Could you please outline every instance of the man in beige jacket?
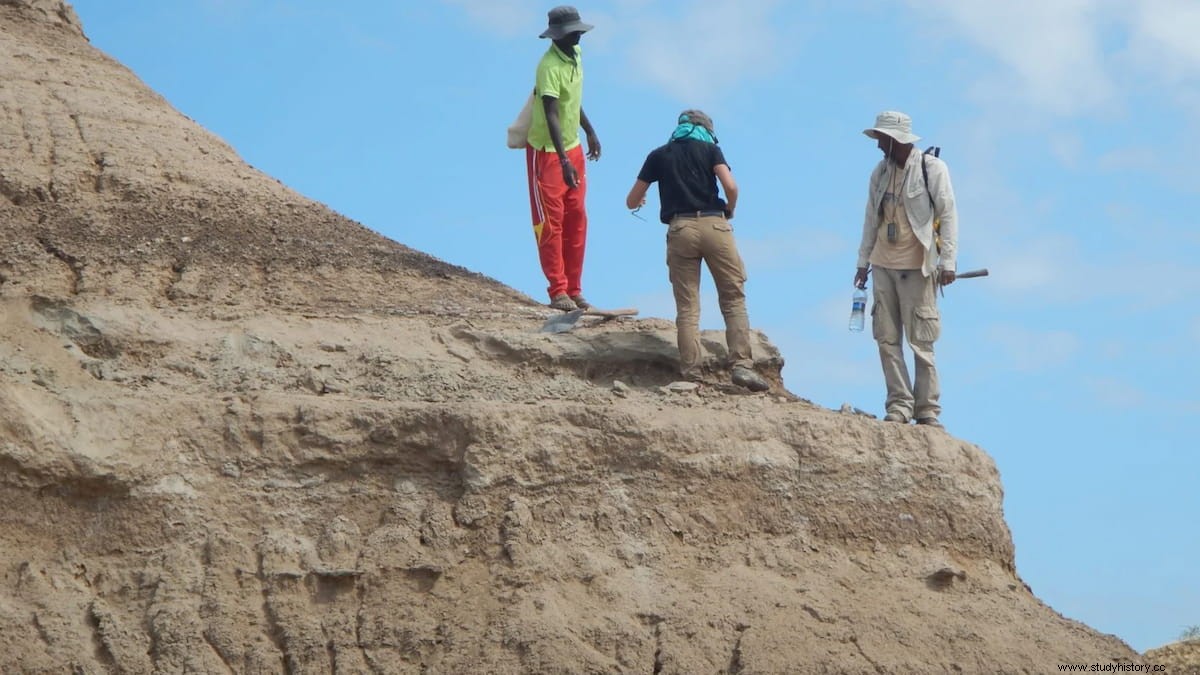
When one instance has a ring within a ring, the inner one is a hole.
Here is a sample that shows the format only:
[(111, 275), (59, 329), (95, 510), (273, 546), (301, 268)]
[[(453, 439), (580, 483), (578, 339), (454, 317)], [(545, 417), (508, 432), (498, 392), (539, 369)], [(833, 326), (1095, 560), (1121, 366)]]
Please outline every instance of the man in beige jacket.
[[(864, 134), (876, 140), (884, 157), (872, 173), (854, 283), (857, 288), (865, 288), (869, 272), (874, 272), (872, 331), (878, 345), (887, 391), (885, 420), (904, 424), (915, 418), (917, 424), (940, 427), (940, 387), (934, 359), (933, 345), (940, 335), (940, 317), (936, 302), (937, 285), (950, 285), (955, 279), (957, 236), (957, 212), (948, 170), (942, 160), (913, 148), (919, 137), (912, 133), (911, 118), (902, 112), (886, 111), (879, 114), (874, 127), (864, 130)], [(915, 360), (915, 378), (910, 381), (900, 338), (906, 337)]]

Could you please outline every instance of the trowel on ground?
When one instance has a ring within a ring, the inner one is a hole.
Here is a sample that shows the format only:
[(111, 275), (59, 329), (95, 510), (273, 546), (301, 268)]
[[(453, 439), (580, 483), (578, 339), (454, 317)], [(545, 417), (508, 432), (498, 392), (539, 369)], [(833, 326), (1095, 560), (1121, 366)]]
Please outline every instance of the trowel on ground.
[(608, 310), (591, 307), (586, 309), (577, 309), (550, 317), (542, 326), (541, 332), (548, 333), (560, 333), (570, 331), (584, 315), (600, 317), (605, 320), (609, 320), (621, 317), (637, 316), (638, 309), (630, 308)]

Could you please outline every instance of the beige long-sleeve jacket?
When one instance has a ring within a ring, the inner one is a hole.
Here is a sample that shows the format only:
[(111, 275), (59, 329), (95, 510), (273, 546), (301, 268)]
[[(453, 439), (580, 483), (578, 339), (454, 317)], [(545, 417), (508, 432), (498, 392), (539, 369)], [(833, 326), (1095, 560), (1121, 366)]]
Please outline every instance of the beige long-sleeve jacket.
[[(905, 165), (902, 194), (905, 210), (915, 235), (925, 248), (926, 253), (922, 270), (924, 276), (929, 277), (940, 267), (947, 270), (956, 270), (958, 219), (954, 193), (946, 163), (932, 155), (924, 155), (914, 147)], [(880, 204), (887, 189), (886, 173), (888, 160), (884, 158), (871, 173), (862, 238), (858, 255), (857, 267), (865, 268), (875, 245), (880, 224)], [(939, 258), (933, 225), (935, 218), (940, 220), (941, 251)], [(929, 186), (927, 190), (921, 167), (922, 156), (925, 160)]]

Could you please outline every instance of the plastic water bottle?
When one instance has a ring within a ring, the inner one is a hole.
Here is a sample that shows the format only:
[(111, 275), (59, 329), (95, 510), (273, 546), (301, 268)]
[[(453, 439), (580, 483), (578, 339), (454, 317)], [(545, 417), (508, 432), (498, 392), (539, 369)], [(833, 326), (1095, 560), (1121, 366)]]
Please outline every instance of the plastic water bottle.
[(849, 330), (857, 332), (863, 331), (865, 320), (866, 290), (861, 288), (856, 288), (852, 297), (852, 310), (849, 322)]

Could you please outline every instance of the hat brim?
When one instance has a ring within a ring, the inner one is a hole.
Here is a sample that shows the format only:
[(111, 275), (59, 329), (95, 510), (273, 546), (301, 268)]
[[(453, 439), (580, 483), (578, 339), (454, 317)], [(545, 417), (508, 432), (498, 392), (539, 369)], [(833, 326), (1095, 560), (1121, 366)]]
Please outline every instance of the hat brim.
[(578, 32), (587, 32), (593, 29), (593, 25), (587, 24), (580, 21), (575, 21), (570, 23), (557, 26), (551, 26), (538, 36), (541, 38), (549, 38), (555, 40), (559, 39), (571, 33)]
[(902, 144), (911, 144), (919, 141), (921, 137), (912, 134), (894, 130), (875, 128), (864, 129), (863, 134), (871, 138), (877, 138), (875, 134), (883, 134), (893, 139)]

